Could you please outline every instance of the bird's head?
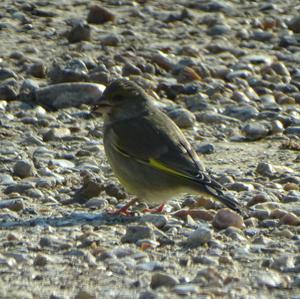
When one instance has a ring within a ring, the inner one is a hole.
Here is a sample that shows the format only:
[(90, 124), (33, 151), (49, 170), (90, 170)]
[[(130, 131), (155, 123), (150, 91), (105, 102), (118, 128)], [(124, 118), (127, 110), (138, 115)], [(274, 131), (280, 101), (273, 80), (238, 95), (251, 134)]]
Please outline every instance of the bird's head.
[(120, 111), (125, 112), (129, 112), (135, 110), (142, 110), (146, 105), (149, 100), (147, 95), (142, 88), (135, 83), (131, 81), (124, 79), (117, 79), (110, 83), (107, 87), (100, 98), (98, 102), (92, 112), (99, 113), (108, 114), (112, 113), (116, 113)]

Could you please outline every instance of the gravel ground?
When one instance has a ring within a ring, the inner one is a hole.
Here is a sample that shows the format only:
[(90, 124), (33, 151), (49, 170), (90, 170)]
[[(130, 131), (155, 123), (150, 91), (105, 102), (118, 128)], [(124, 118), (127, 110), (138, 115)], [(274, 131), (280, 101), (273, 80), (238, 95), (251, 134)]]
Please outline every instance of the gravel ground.
[[(298, 1), (218, 1), (168, 0), (108, 1), (66, 0), (62, 1), (2, 0), (0, 6), (0, 299), (47, 298), (51, 299), (132, 298), (146, 299), (165, 298), (238, 298), (243, 299), (266, 298), (300, 298), (300, 63), (300, 6)], [(106, 210), (122, 206), (130, 199), (111, 171), (104, 154), (102, 138), (103, 118), (90, 115), (90, 106), (95, 104), (108, 83), (117, 77), (127, 77), (141, 85), (182, 129), (212, 174), (246, 207), (243, 217), (208, 199), (184, 194), (169, 200), (164, 214), (146, 214), (141, 211), (148, 206), (143, 202), (133, 207), (134, 216), (111, 216)]]

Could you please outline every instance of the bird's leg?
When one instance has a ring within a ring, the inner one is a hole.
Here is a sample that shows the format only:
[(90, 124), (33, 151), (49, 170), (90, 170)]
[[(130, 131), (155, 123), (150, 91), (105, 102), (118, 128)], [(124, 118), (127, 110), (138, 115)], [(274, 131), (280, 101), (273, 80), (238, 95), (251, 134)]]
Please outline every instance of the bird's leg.
[(136, 198), (131, 199), (126, 205), (119, 209), (113, 210), (108, 211), (109, 214), (114, 215), (126, 215), (128, 216), (133, 214), (134, 213), (128, 210), (130, 206), (131, 206), (136, 202), (138, 201), (138, 198), (134, 197)]
[(162, 204), (155, 208), (151, 209), (144, 209), (143, 212), (154, 213), (162, 213), (164, 209), (165, 204), (163, 202)]

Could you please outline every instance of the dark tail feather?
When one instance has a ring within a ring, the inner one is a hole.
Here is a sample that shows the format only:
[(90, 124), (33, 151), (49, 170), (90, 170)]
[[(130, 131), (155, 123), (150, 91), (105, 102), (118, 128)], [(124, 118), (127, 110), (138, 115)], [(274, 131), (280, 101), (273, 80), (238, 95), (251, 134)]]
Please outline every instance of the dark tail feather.
[(229, 208), (241, 214), (242, 212), (240, 203), (235, 199), (225, 194), (224, 193), (220, 188), (216, 189), (207, 185), (205, 187), (208, 193), (209, 193), (215, 197), (221, 202)]

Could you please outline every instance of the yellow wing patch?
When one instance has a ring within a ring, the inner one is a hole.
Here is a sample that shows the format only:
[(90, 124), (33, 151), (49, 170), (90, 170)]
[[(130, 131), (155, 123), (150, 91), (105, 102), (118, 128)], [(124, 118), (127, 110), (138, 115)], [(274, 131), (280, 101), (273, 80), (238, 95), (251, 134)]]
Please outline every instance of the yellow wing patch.
[(152, 166), (152, 167), (168, 173), (183, 177), (191, 179), (189, 178), (192, 178), (180, 172), (168, 167), (160, 162), (154, 159), (149, 158), (149, 165)]
[(133, 159), (138, 162), (141, 163), (148, 165), (156, 169), (175, 175), (189, 179), (194, 178), (190, 176), (189, 176), (171, 168), (167, 166), (159, 161), (155, 160), (156, 159), (151, 158), (147, 161), (135, 158), (136, 157), (131, 156), (126, 152), (119, 148), (118, 146), (114, 145), (114, 147), (119, 153), (128, 158)]

